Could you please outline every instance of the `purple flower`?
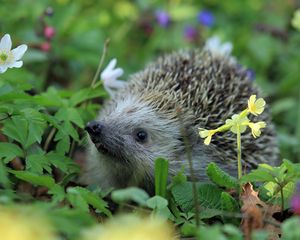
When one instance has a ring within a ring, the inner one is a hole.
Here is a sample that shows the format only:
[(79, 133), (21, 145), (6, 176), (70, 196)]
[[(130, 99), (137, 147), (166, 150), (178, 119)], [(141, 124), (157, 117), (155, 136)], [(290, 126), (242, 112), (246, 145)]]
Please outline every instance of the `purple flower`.
[(300, 182), (298, 182), (295, 187), (295, 191), (293, 196), (290, 201), (290, 204), (292, 209), (296, 214), (300, 215)]
[(299, 181), (296, 185), (295, 191), (300, 195), (300, 183)]
[(252, 81), (254, 81), (256, 76), (255, 71), (253, 69), (249, 68), (246, 70), (246, 74), (247, 78), (248, 78)]
[(294, 195), (291, 199), (290, 203), (291, 207), (296, 214), (300, 215), (300, 195)]
[(164, 27), (168, 27), (170, 23), (170, 18), (169, 14), (165, 11), (161, 10), (157, 10), (155, 13), (155, 17), (160, 26)]
[(186, 26), (184, 30), (184, 34), (185, 38), (189, 41), (192, 42), (196, 40), (198, 36), (198, 32), (196, 28), (192, 26)]
[(197, 17), (199, 22), (200, 23), (205, 26), (208, 27), (209, 27), (213, 26), (215, 21), (214, 16), (211, 12), (207, 10), (204, 10), (200, 12), (199, 13)]

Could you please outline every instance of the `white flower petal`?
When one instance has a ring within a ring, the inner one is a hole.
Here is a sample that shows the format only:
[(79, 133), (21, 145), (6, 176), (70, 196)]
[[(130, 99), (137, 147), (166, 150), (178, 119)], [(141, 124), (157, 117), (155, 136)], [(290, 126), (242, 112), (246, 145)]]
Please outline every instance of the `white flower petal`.
[(220, 46), (220, 54), (225, 55), (230, 55), (233, 47), (231, 43), (229, 42), (227, 42), (223, 44)]
[(107, 87), (118, 89), (124, 88), (126, 86), (126, 82), (118, 80), (116, 80), (109, 83), (111, 84)]
[(23, 44), (19, 46), (11, 51), (13, 53), (15, 61), (16, 60), (17, 60), (21, 59), (24, 54), (26, 51), (28, 47), (26, 46), (28, 45)]
[(11, 39), (9, 34), (5, 34), (2, 38), (0, 42), (0, 49), (3, 51), (7, 52), (11, 50), (11, 48), (12, 44)]
[(103, 72), (107, 71), (111, 71), (116, 65), (117, 64), (117, 60), (115, 58), (111, 60)]
[(13, 67), (18, 68), (22, 67), (23, 63), (23, 61), (15, 61), (17, 62), (13, 62), (13, 63), (9, 65), (9, 68), (15, 68)]
[(0, 64), (0, 73), (2, 73), (6, 72), (6, 71), (8, 67), (6, 66), (1, 65), (3, 66), (1, 66)]
[(101, 75), (101, 79), (110, 78), (111, 73), (113, 70), (113, 69), (116, 65), (117, 61), (116, 59), (112, 59), (103, 71), (102, 71)]
[(122, 76), (124, 72), (123, 69), (119, 68), (116, 69), (111, 72), (110, 78), (115, 79), (116, 79), (121, 76)]
[(227, 56), (227, 58), (231, 54), (233, 47), (232, 43), (228, 42), (222, 43), (220, 39), (216, 36), (209, 38), (206, 42), (204, 48), (210, 51), (213, 55), (217, 56), (221, 55), (222, 56)]
[(208, 50), (212, 51), (212, 52), (219, 48), (220, 44), (220, 39), (216, 36), (210, 38), (206, 41), (205, 46), (205, 48)]

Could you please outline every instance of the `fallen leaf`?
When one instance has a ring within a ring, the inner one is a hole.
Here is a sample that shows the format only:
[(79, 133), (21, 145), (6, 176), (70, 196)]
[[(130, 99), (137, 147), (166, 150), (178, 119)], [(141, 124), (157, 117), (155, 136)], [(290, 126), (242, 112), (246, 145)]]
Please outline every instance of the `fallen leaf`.
[(271, 205), (264, 202), (260, 200), (258, 196), (258, 192), (254, 191), (251, 183), (247, 183), (242, 187), (243, 191), (240, 198), (242, 202), (242, 206), (241, 211), (244, 216), (241, 223), (241, 227), (244, 233), (246, 240), (251, 240), (251, 235), (253, 230), (258, 229), (266, 230), (269, 234), (269, 240), (274, 240), (278, 239), (281, 233), (280, 224), (273, 216), (273, 214), (280, 211), (280, 207), (276, 205)]

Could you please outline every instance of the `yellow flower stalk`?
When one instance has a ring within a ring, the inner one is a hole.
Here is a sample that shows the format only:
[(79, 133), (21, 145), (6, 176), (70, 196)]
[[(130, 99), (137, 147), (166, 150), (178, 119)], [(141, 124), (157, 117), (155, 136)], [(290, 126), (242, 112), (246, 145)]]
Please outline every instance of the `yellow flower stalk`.
[(59, 239), (55, 235), (53, 230), (51, 226), (45, 217), (41, 214), (36, 211), (38, 210), (26, 206), (10, 207), (0, 205), (0, 239), (7, 240), (55, 240)]
[(104, 224), (96, 226), (83, 232), (83, 240), (108, 240), (106, 239), (114, 240), (118, 240), (122, 239), (127, 240), (153, 240), (151, 239), (160, 240), (174, 240), (179, 239), (176, 235), (174, 229), (168, 223), (161, 219), (156, 217), (141, 217), (136, 215), (130, 214), (132, 215), (124, 215), (110, 220)]
[(226, 120), (224, 125), (221, 126), (216, 129), (209, 130), (201, 128), (199, 128), (199, 134), (201, 138), (205, 138), (204, 143), (205, 145), (209, 145), (211, 141), (213, 135), (218, 132), (228, 131), (229, 130), (234, 133), (237, 137), (237, 150), (238, 172), (238, 178), (240, 179), (242, 176), (242, 171), (241, 158), (242, 154), (241, 141), (241, 134), (246, 131), (247, 127), (250, 127), (253, 137), (256, 138), (261, 135), (261, 129), (266, 127), (266, 123), (261, 121), (256, 123), (252, 122), (248, 119), (248, 114), (250, 113), (256, 116), (262, 113), (264, 109), (266, 103), (263, 98), (256, 99), (256, 95), (251, 95), (248, 101), (248, 107), (239, 114), (234, 114), (231, 118)]
[(260, 136), (261, 134), (261, 130), (259, 129), (264, 128), (266, 127), (266, 123), (262, 121), (260, 122), (254, 123), (250, 122), (248, 125), (251, 129), (252, 134), (254, 138), (256, 138)]
[(260, 98), (256, 100), (256, 95), (253, 95), (249, 98), (248, 103), (248, 111), (254, 115), (256, 116), (260, 114), (264, 111), (264, 108), (266, 103), (263, 98)]
[(230, 131), (231, 131), (236, 134), (237, 132), (237, 128), (239, 128), (239, 132), (241, 133), (245, 132), (247, 128), (247, 124), (249, 123), (249, 118), (248, 120), (247, 116), (242, 116), (239, 114), (234, 114), (231, 119), (227, 119), (225, 123), (227, 124), (225, 125), (230, 125)]

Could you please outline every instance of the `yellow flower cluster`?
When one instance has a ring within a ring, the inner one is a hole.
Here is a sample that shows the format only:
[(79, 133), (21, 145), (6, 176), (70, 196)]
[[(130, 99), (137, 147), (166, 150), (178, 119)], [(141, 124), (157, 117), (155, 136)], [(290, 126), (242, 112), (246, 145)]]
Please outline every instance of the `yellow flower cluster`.
[(168, 224), (164, 221), (159, 218), (155, 217), (142, 217), (132, 214), (128, 215), (120, 216), (114, 219), (110, 219), (109, 221), (102, 225), (96, 226), (83, 232), (83, 240), (108, 240), (106, 239), (114, 240), (121, 240), (119, 239), (128, 240), (153, 240), (151, 239), (160, 240), (174, 240), (179, 239), (175, 234), (174, 229)]
[(264, 99), (260, 98), (256, 100), (256, 95), (252, 95), (249, 99), (248, 101), (248, 105), (247, 109), (246, 109), (239, 114), (234, 114), (231, 118), (226, 120), (225, 124), (220, 127), (216, 129), (211, 130), (207, 130), (202, 128), (199, 128), (199, 134), (201, 138), (205, 138), (204, 143), (205, 145), (209, 145), (211, 141), (213, 135), (218, 132), (221, 132), (229, 130), (236, 134), (238, 133), (242, 133), (246, 131), (247, 127), (250, 127), (253, 137), (256, 138), (260, 136), (261, 134), (261, 129), (266, 127), (266, 123), (261, 121), (261, 122), (254, 123), (249, 120), (247, 116), (250, 113), (256, 116), (260, 114), (264, 111), (265, 103)]
[(39, 214), (36, 209), (27, 206), (9, 207), (0, 205), (0, 239), (7, 240), (53, 240), (57, 239), (51, 226), (42, 214)]

